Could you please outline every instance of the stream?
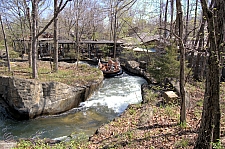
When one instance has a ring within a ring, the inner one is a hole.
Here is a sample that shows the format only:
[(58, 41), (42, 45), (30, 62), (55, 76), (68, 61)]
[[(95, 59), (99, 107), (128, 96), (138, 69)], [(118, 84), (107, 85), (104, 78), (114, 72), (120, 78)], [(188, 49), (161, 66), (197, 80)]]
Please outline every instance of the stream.
[(70, 135), (74, 137), (81, 135), (85, 135), (89, 136), (95, 133), (98, 128), (105, 123), (107, 123), (117, 117), (126, 109), (129, 104), (140, 103), (142, 99), (141, 92), (141, 84), (146, 83), (146, 80), (141, 77), (135, 76), (130, 75), (124, 72), (123, 76), (117, 77), (104, 79), (102, 87), (91, 96), (87, 101), (80, 103), (80, 106), (64, 113), (59, 115), (41, 117), (34, 119), (22, 121), (17, 121), (10, 118), (5, 111), (4, 107), (0, 107), (0, 140), (6, 140), (12, 139), (16, 140), (20, 138), (43, 138), (60, 139), (64, 139)]

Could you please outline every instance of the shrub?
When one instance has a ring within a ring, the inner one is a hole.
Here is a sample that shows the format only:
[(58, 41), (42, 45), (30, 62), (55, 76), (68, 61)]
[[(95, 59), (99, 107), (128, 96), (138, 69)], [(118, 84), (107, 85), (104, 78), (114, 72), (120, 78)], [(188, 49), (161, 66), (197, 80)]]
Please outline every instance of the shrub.
[(161, 81), (165, 79), (166, 78), (178, 78), (179, 76), (179, 61), (177, 59), (178, 55), (177, 50), (175, 47), (170, 46), (166, 48), (166, 54), (155, 55), (157, 56), (153, 58), (153, 64), (148, 67), (148, 71), (157, 81)]

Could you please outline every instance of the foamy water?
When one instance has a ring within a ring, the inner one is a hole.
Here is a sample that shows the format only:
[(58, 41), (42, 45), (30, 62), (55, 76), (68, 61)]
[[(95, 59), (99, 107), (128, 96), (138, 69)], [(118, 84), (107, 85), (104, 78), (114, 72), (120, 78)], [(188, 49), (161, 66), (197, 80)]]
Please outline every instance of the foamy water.
[(106, 79), (103, 83), (103, 87), (98, 90), (100, 91), (95, 92), (95, 94), (85, 102), (81, 103), (81, 106), (86, 107), (92, 107), (105, 106), (111, 109), (116, 113), (120, 113), (124, 111), (130, 103), (131, 104), (137, 103), (142, 100), (141, 91), (141, 84), (146, 83), (146, 81), (139, 77), (131, 76), (130, 76), (126, 74), (125, 73), (123, 77)]

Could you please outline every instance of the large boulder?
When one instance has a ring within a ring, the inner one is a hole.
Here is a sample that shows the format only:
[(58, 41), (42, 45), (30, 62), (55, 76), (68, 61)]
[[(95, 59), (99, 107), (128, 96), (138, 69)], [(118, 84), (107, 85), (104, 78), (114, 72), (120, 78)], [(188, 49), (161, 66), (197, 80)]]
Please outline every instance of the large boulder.
[(5, 76), (0, 76), (0, 95), (5, 102), (9, 105), (9, 110), (13, 117), (17, 119), (29, 119), (37, 117), (37, 116), (46, 115), (58, 114), (79, 106), (80, 102), (85, 101), (102, 83), (103, 77), (97, 81), (85, 86), (76, 87), (65, 84), (58, 82), (42, 82), (35, 80), (23, 79)]

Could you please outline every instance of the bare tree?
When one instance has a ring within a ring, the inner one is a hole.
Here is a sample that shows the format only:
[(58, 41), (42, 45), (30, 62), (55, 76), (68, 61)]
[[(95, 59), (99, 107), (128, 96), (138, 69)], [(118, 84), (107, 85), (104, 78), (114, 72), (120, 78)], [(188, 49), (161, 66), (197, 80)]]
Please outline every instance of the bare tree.
[(38, 34), (37, 31), (37, 22), (38, 14), (37, 12), (38, 8), (38, 4), (39, 0), (33, 0), (32, 3), (32, 75), (33, 79), (37, 79), (38, 78), (37, 63), (37, 40), (40, 35), (50, 26), (55, 19), (56, 18), (57, 18), (59, 13), (64, 9), (69, 0), (68, 0), (64, 3), (63, 4), (63, 0), (61, 0), (58, 7), (57, 8), (57, 12), (54, 16), (46, 25)]
[(58, 72), (58, 19), (57, 15), (58, 11), (58, 4), (57, 0), (54, 0), (54, 63), (53, 70), (54, 72)]
[(114, 39), (113, 38), (113, 12), (112, 14), (113, 10), (113, 4), (112, 0), (110, 0), (110, 10), (109, 14), (110, 18), (109, 16), (110, 20), (110, 40)]
[(208, 34), (209, 46), (208, 53), (209, 51), (208, 66), (208, 71), (206, 79), (205, 94), (204, 98), (203, 109), (200, 127), (197, 141), (195, 145), (195, 149), (201, 148), (208, 149), (212, 148), (212, 142), (217, 143), (220, 138), (220, 121), (221, 117), (220, 108), (220, 76), (219, 72), (220, 68), (220, 52), (222, 52), (224, 47), (222, 43), (224, 42), (224, 30), (225, 4), (224, 0), (212, 0), (211, 2), (213, 7), (208, 7), (206, 0), (201, 0), (201, 3), (203, 11), (207, 20), (208, 26)]
[[(163, 9), (163, 4), (162, 0), (160, 0), (160, 10), (159, 23), (159, 27), (162, 28), (162, 17), (163, 11), (162, 13)], [(162, 33), (162, 30), (159, 30), (159, 34), (161, 37)]]
[(189, 8), (190, 2), (191, 1), (187, 0), (187, 5), (186, 3), (187, 7), (186, 5), (187, 8), (186, 13), (186, 19), (185, 26), (186, 24), (185, 29), (185, 34), (184, 43), (186, 43), (187, 42), (188, 34), (189, 20), (189, 10), (190, 12)]
[[(27, 27), (28, 25), (26, 21), (26, 13), (27, 3), (25, 0), (21, 1), (17, 0), (13, 1), (5, 1), (1, 0), (1, 6), (0, 4), (1, 9), (5, 11), (6, 20), (7, 24), (6, 24), (8, 29), (7, 31), (9, 35), (9, 39), (14, 40), (20, 41), (21, 45), (17, 50), (20, 50), (21, 54), (26, 53), (27, 51), (27, 47), (25, 43), (26, 37), (30, 36), (27, 33)], [(14, 44), (14, 48), (16, 51), (16, 48)]]
[(177, 12), (176, 21), (177, 33), (179, 41), (180, 57), (180, 90), (181, 102), (180, 117), (180, 121), (181, 123), (185, 123), (186, 121), (186, 113), (185, 96), (185, 91), (184, 87), (185, 79), (184, 71), (185, 65), (185, 50), (183, 42), (183, 22), (182, 17), (183, 19), (183, 14), (181, 6), (181, 2), (180, 0), (176, 0), (176, 6)]
[(0, 21), (3, 35), (4, 39), (4, 42), (6, 50), (7, 60), (8, 68), (8, 72), (11, 72), (10, 61), (9, 57), (9, 53), (7, 44), (7, 40), (6, 37), (3, 23), (2, 18), (0, 13)]
[(205, 12), (203, 12), (202, 17), (202, 21), (197, 35), (194, 45), (194, 47), (197, 53), (197, 57), (194, 65), (192, 66), (194, 66), (193, 71), (194, 69), (194, 73), (193, 76), (195, 80), (201, 80), (201, 76), (199, 74), (200, 68), (199, 63), (200, 65), (200, 58), (203, 51), (204, 43), (204, 39), (205, 35), (204, 30), (206, 23), (206, 21), (205, 16), (206, 16)]
[(32, 45), (31, 43), (32, 47), (32, 75), (33, 79), (38, 79), (37, 63), (37, 38), (39, 38), (35, 35), (37, 35), (37, 14), (38, 0), (33, 0), (32, 3), (32, 26), (31, 24), (32, 28)]
[(80, 9), (81, 5), (83, 1), (81, 0), (82, 1), (76, 0), (74, 5), (75, 5), (77, 9), (76, 13), (76, 17), (75, 30), (76, 45), (77, 57), (77, 65), (78, 67), (79, 55), (79, 45), (80, 41), (79, 32), (79, 26), (80, 12), (81, 14)]
[[(196, 68), (196, 67), (193, 66), (197, 63), (194, 63), (194, 54), (196, 51), (196, 45), (194, 46), (196, 40), (197, 42), (195, 35), (196, 37), (196, 31), (197, 19), (198, 15), (197, 17), (198, 7), (198, 0), (196, 0), (195, 3), (195, 8), (194, 23), (193, 29), (192, 42), (192, 49), (195, 49), (191, 51), (191, 55), (190, 64), (191, 68), (197, 69)], [(198, 35), (197, 37), (199, 37)]]
[(195, 11), (194, 20), (194, 24), (193, 28), (194, 28), (193, 32), (192, 45), (194, 44), (194, 41), (196, 33), (196, 28), (195, 30), (196, 26), (197, 22), (196, 24), (197, 20), (197, 16), (198, 8), (198, 0), (196, 0), (195, 5)]
[[(124, 1), (123, 0), (117, 0), (117, 3), (116, 1), (114, 8), (115, 6), (114, 13), (114, 30), (113, 34), (114, 46), (114, 53), (113, 51), (114, 55), (113, 53), (114, 60), (116, 57), (116, 50), (117, 38), (117, 34), (118, 22), (117, 22), (119, 17), (125, 12), (130, 9), (130, 7), (134, 5), (135, 4), (137, 0)], [(120, 10), (121, 11), (123, 10), (119, 16), (117, 16)], [(118, 5), (123, 1), (123, 3), (122, 3), (120, 7)]]
[(28, 23), (29, 33), (30, 33), (29, 36), (28, 51), (28, 55), (29, 67), (32, 67), (32, 57), (31, 59), (32, 53), (32, 29), (31, 20), (30, 9), (27, 5), (27, 11), (26, 15)]
[(59, 19), (59, 32), (60, 38), (66, 39), (70, 39), (71, 37), (71, 31), (74, 26), (75, 22), (74, 15), (73, 15), (74, 13), (73, 12), (74, 8), (72, 4), (70, 2), (69, 5), (67, 9), (65, 9), (61, 14), (60, 12)]
[(171, 0), (171, 17), (170, 24), (171, 22), (170, 27), (170, 40), (172, 38), (173, 32), (173, 20), (174, 6), (174, 0)]
[(166, 38), (167, 34), (167, 29), (166, 31), (167, 23), (167, 16), (168, 6), (169, 0), (166, 0), (165, 12), (164, 19), (164, 30), (165, 28), (164, 33), (164, 38)]

